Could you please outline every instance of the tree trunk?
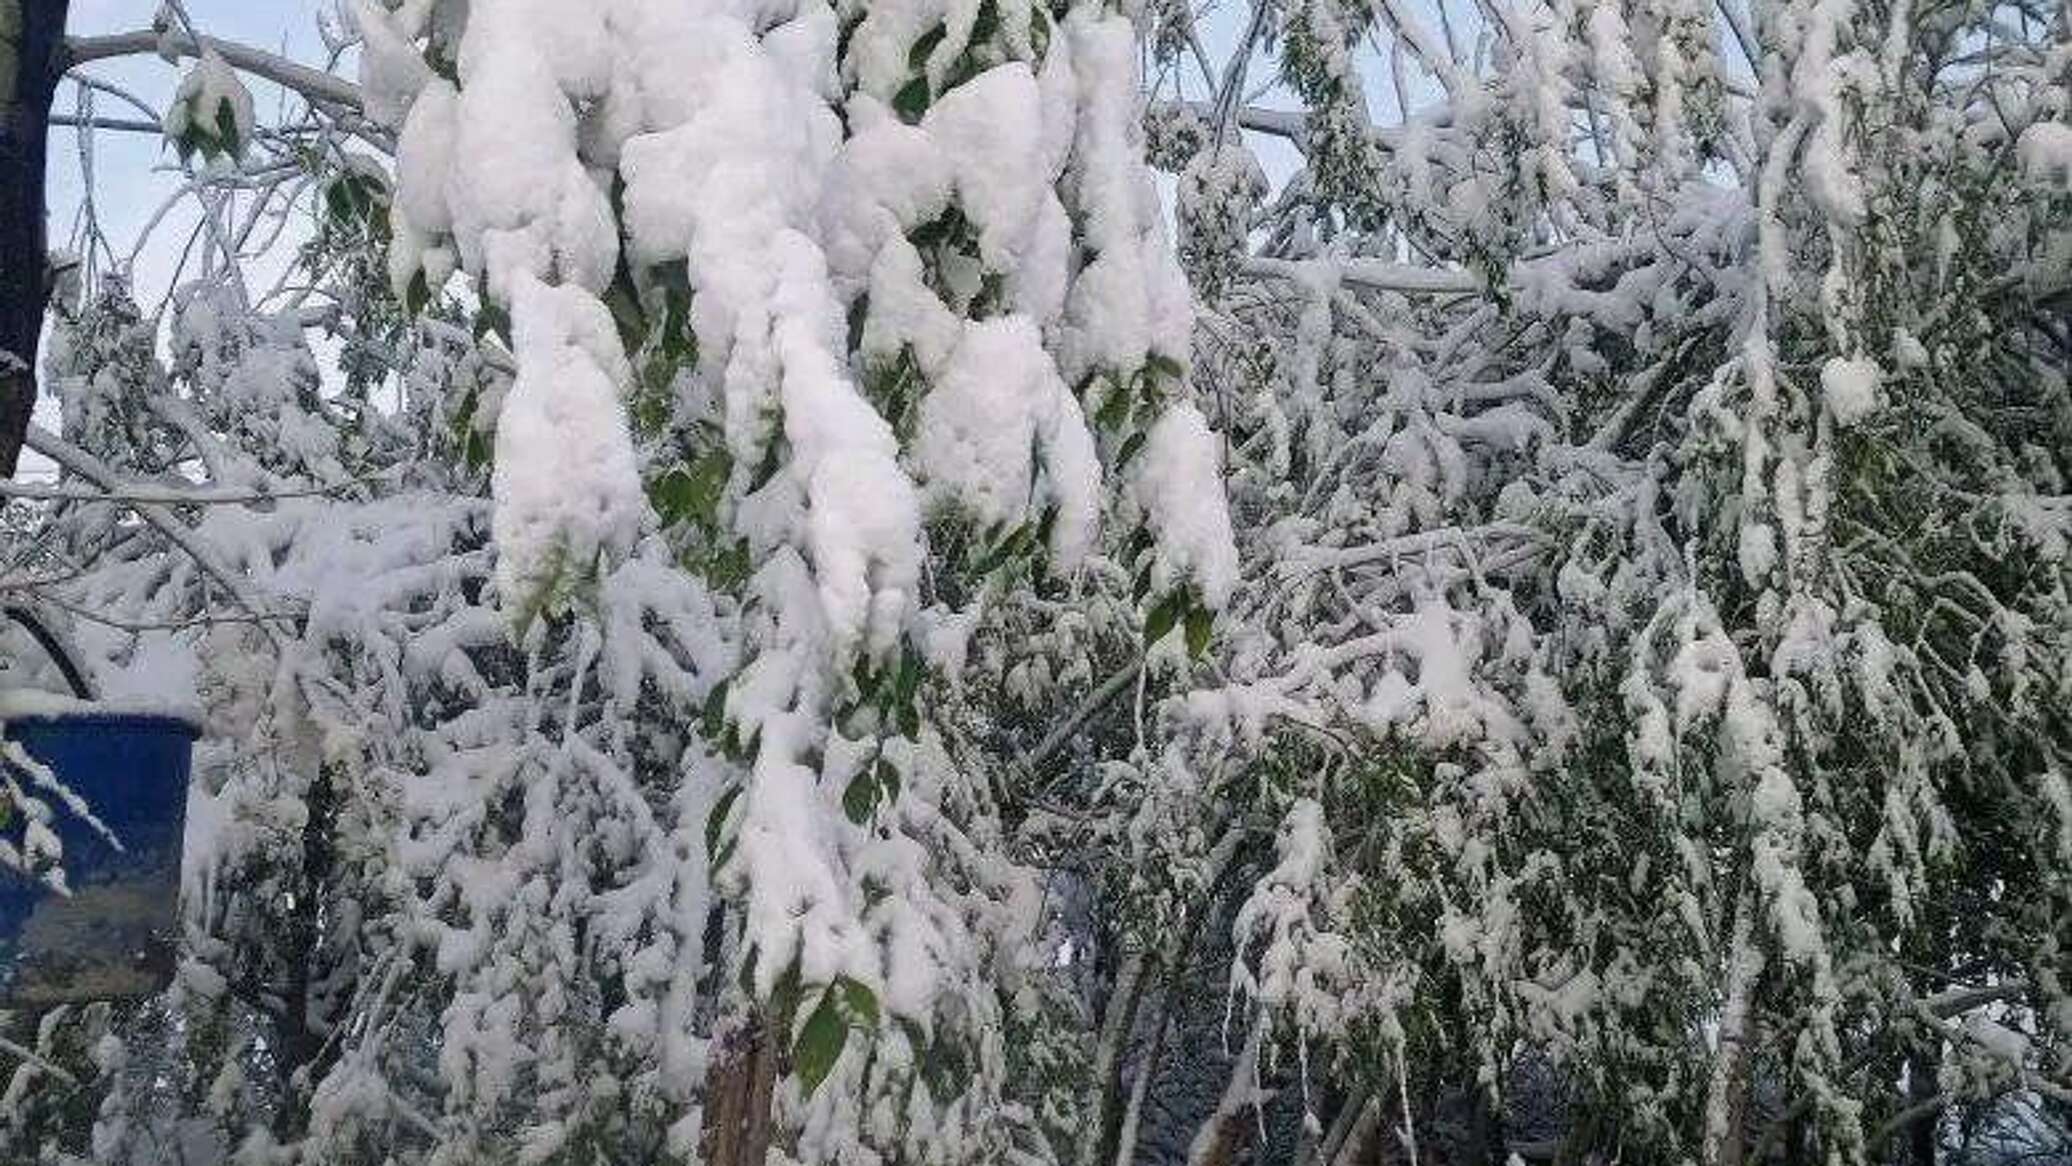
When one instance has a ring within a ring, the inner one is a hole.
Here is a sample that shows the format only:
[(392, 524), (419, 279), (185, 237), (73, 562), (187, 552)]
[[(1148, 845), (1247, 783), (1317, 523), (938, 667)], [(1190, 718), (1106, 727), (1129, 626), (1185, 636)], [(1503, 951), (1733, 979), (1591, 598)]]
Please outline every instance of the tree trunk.
[(1145, 956), (1140, 952), (1131, 952), (1123, 960), (1104, 1015), (1093, 1067), (1093, 1081), (1098, 1093), (1098, 1108), (1093, 1124), (1088, 1128), (1084, 1159), (1088, 1166), (1099, 1166), (1113, 1160), (1115, 1145), (1120, 1136), (1124, 1110), (1120, 1073), (1123, 1050), (1133, 1030), (1147, 973)]
[(1590, 1154), (1597, 1143), (1601, 1115), (1595, 1106), (1589, 1106), (1576, 1116), (1561, 1137), (1553, 1157), (1554, 1166), (1579, 1166)]
[(1937, 1058), (1926, 1050), (1918, 1049), (1908, 1058), (1908, 1091), (1910, 1107), (1923, 1111), (1908, 1129), (1911, 1166), (1936, 1166), (1939, 1110), (1932, 1105), (1939, 1093)]
[(64, 31), (69, 0), (0, 0), (0, 109), (0, 480), (13, 477), (35, 401), (37, 349), (47, 296), (44, 187), (50, 103), (63, 68)]
[(1727, 958), (1726, 983), (1727, 993), (1719, 1025), (1718, 1046), (1706, 1108), (1701, 1159), (1702, 1166), (1741, 1166), (1743, 1153), (1754, 990), (1762, 969), (1762, 954), (1754, 938), (1755, 888), (1744, 887), (1736, 912)]
[(1371, 1096), (1359, 1111), (1346, 1135), (1327, 1162), (1325, 1166), (1356, 1166), (1381, 1160), (1376, 1144), (1382, 1131), (1386, 1128), (1382, 1115), (1382, 1099)]
[(1470, 1085), (1471, 1122), (1470, 1143), (1466, 1157), (1468, 1161), (1479, 1166), (1504, 1166), (1509, 1157), (1501, 1104), (1491, 1091), (1476, 1085)]
[(723, 1039), (719, 1060), (708, 1073), (708, 1094), (705, 1107), (705, 1162), (710, 1166), (763, 1166), (771, 1140), (771, 1102), (777, 1071), (777, 1048), (763, 1019), (759, 1015)]
[(1245, 1045), (1235, 1059), (1225, 1088), (1216, 1108), (1202, 1124), (1190, 1146), (1187, 1166), (1233, 1166), (1243, 1148), (1248, 1131), (1254, 1127), (1253, 1114), (1266, 1095), (1260, 1086), (1258, 1068), (1260, 1045), (1270, 1023), (1265, 1016), (1255, 1019)]
[(294, 1103), (281, 1106), (275, 1121), (275, 1133), (283, 1142), (292, 1142), (307, 1132), (310, 1100), (328, 1065), (318, 1063), (326, 1048), (330, 1018), (320, 1012), (314, 991), (325, 969), (320, 966), (328, 946), (321, 924), (322, 907), (331, 892), (330, 882), (335, 864), (334, 832), (341, 799), (331, 763), (321, 763), (304, 797), (307, 814), (301, 837), (302, 852), (297, 896), (284, 922), (288, 941), (286, 981), (282, 995), (283, 1010), (276, 1018), (278, 1088)]
[(1794, 1116), (1788, 1120), (1784, 1135), (1784, 1158), (1785, 1166), (1811, 1166), (1807, 1151), (1807, 1124), (1803, 1116)]
[(1362, 1117), (1370, 1103), (1370, 1094), (1364, 1087), (1356, 1086), (1339, 1107), (1337, 1112), (1321, 1140), (1298, 1156), (1296, 1166), (1335, 1166), (1339, 1152), (1349, 1136), (1356, 1122)]

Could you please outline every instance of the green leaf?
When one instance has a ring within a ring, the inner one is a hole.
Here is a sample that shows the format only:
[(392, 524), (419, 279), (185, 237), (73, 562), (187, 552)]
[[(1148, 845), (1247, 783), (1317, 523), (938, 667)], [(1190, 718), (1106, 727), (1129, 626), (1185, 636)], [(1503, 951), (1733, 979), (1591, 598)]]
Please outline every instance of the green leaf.
[(926, 77), (915, 77), (905, 84), (894, 96), (892, 105), (896, 114), (907, 124), (917, 124), (923, 117), (931, 101), (931, 94)]
[(1052, 503), (1045, 508), (1035, 531), (1033, 542), (1036, 546), (1049, 547), (1061, 509), (1058, 504)]
[(726, 702), (732, 677), (717, 682), (708, 693), (702, 708), (702, 734), (709, 740), (718, 739), (726, 723)]
[(407, 286), (404, 303), (406, 314), (413, 317), (420, 315), (430, 303), (431, 293), (425, 273), (420, 269), (412, 275), (410, 282)]
[(1141, 430), (1131, 434), (1124, 442), (1116, 457), (1115, 468), (1118, 472), (1126, 467), (1145, 445), (1147, 440), (1147, 434)]
[(749, 940), (740, 964), (737, 983), (744, 995), (754, 996), (753, 986), (756, 968), (761, 954), (759, 946)]
[(667, 292), (677, 292), (687, 297), (692, 294), (687, 259), (679, 258), (658, 263), (646, 269), (653, 284)]
[(756, 470), (747, 491), (752, 494), (758, 492), (771, 481), (783, 466), (782, 436), (773, 436), (766, 447), (763, 460)]
[(946, 25), (939, 21), (935, 26), (916, 40), (909, 50), (907, 58), (909, 69), (919, 72), (925, 68), (930, 56), (946, 36)]
[(324, 192), (324, 201), (330, 218), (336, 223), (343, 225), (350, 222), (356, 216), (350, 179), (343, 179), (327, 185)]
[(803, 993), (800, 959), (796, 954), (773, 984), (768, 1003), (771, 1014), (780, 1028), (789, 1030)]
[(1155, 605), (1147, 617), (1144, 632), (1144, 644), (1148, 647), (1154, 645), (1170, 631), (1180, 619), (1185, 607), (1186, 600), (1184, 590), (1177, 590), (1168, 594)]
[(851, 674), (859, 701), (867, 704), (872, 698), (885, 674), (873, 668), (871, 658), (868, 652), (858, 651), (852, 664)]
[(841, 799), (845, 814), (854, 824), (862, 825), (869, 821), (881, 794), (880, 784), (875, 772), (865, 771), (852, 778), (845, 788)]
[[(709, 814), (705, 829), (705, 841), (708, 854), (715, 854), (732, 807), (746, 787), (737, 784), (724, 792), (715, 803)], [(715, 866), (720, 862), (716, 857)]]
[(1185, 620), (1185, 635), (1188, 652), (1191, 658), (1200, 658), (1210, 641), (1213, 624), (1213, 614), (1207, 607), (1190, 603)]
[(642, 437), (658, 436), (670, 420), (672, 403), (667, 391), (667, 384), (652, 384), (656, 368), (650, 365), (649, 385), (634, 394), (629, 403), (629, 415), (637, 434)]
[(977, 319), (986, 319), (998, 314), (1005, 308), (1005, 290), (1004, 275), (989, 271), (982, 275), (979, 289), (971, 301), (971, 317)]
[(1134, 561), (1152, 549), (1155, 543), (1155, 539), (1148, 525), (1140, 524), (1135, 528), (1126, 544), (1126, 556), (1128, 561)]
[(1134, 382), (1137, 394), (1148, 410), (1155, 411), (1160, 400), (1159, 378), (1147, 368), (1138, 370)]
[(648, 269), (649, 280), (663, 292), (664, 313), (659, 348), (663, 355), (678, 363), (696, 364), (697, 346), (695, 332), (690, 328), (689, 314), (694, 292), (690, 284), (687, 260), (677, 259), (658, 264)]
[(1033, 537), (1034, 529), (1029, 523), (1024, 522), (1008, 533), (976, 562), (973, 569), (978, 574), (988, 574), (1009, 561), (1026, 547)]
[(709, 583), (724, 590), (732, 590), (746, 581), (752, 572), (753, 567), (748, 540), (744, 537), (736, 541), (733, 546), (715, 553), (707, 564), (705, 575)]
[(847, 352), (860, 352), (869, 315), (869, 297), (867, 292), (858, 296), (848, 309), (846, 321), (847, 329)]
[(602, 298), (612, 318), (626, 352), (631, 353), (639, 349), (646, 333), (647, 325), (646, 313), (640, 304), (637, 293), (622, 261), (616, 276)]
[(494, 334), (507, 345), (510, 343), (511, 321), (507, 310), (495, 303), (485, 303), (477, 313), (473, 329), (474, 338), (479, 340), (487, 335)]
[(1109, 382), (1110, 389), (1096, 415), (1096, 425), (1105, 430), (1119, 430), (1128, 420), (1132, 404), (1132, 394), (1122, 385)]
[(999, 17), (995, 0), (980, 0), (968, 38), (967, 48), (981, 46), (990, 41), (999, 28)]
[(687, 475), (686, 513), (709, 529), (717, 526), (719, 509), (733, 466), (731, 454), (725, 448), (717, 448), (702, 455), (693, 463)]
[(859, 10), (844, 17), (838, 34), (835, 61), (847, 60), (849, 45), (855, 33), (869, 13)]
[(459, 81), (457, 69), (455, 62), (439, 50), (439, 46), (428, 44), (422, 54), (425, 63), (435, 75), (457, 85)]
[(918, 689), (922, 674), (922, 666), (920, 658), (911, 652), (902, 652), (899, 668), (895, 685), (895, 699), (901, 706), (911, 706)]
[(223, 151), (233, 156), (242, 156), (243, 144), (231, 101), (226, 98), (219, 100), (214, 119), (218, 141)]
[(1175, 382), (1184, 378), (1184, 370), (1179, 361), (1171, 356), (1155, 352), (1147, 355), (1146, 366), (1147, 370)]
[(793, 1063), (806, 1093), (810, 1095), (825, 1079), (840, 1056), (848, 1035), (848, 1027), (840, 1016), (834, 990), (823, 992), (818, 1004), (801, 1029), (793, 1047)]
[(830, 990), (837, 998), (838, 1004), (851, 1024), (856, 1026), (873, 1028), (879, 1023), (880, 1013), (878, 1002), (874, 994), (868, 987), (848, 976), (841, 976), (835, 980)]
[(694, 485), (690, 474), (681, 468), (673, 468), (651, 483), (647, 491), (651, 504), (666, 526), (673, 526), (689, 513)]
[(463, 442), (473, 427), (473, 418), (479, 402), (479, 388), (469, 388), (465, 394), (460, 404), (454, 412), (449, 423), (452, 435), (456, 442)]
[(892, 764), (890, 760), (880, 756), (875, 765), (876, 776), (885, 801), (892, 802), (897, 800), (901, 787), (902, 781), (897, 767)]

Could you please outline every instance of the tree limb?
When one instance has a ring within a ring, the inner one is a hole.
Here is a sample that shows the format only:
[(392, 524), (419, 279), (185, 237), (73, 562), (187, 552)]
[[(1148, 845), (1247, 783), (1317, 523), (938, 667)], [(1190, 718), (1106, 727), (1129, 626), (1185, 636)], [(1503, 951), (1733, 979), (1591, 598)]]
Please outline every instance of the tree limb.
[(360, 110), (364, 106), (360, 87), (345, 78), (292, 61), (280, 55), (207, 35), (197, 40), (178, 33), (161, 34), (149, 28), (102, 36), (66, 38), (64, 63), (71, 67), (105, 59), (170, 51), (182, 57), (199, 58), (204, 50), (212, 51), (233, 67), (287, 88), (309, 99)]

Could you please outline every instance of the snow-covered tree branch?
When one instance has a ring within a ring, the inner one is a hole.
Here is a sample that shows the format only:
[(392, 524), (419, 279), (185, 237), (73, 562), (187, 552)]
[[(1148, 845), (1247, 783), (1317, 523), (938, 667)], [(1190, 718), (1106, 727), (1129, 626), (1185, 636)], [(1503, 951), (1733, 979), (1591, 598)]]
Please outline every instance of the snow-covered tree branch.
[[(0, 489), (0, 597), (63, 637), (110, 697), (176, 692), (205, 708), (175, 984), (150, 1002), (63, 1011), (10, 1033), (0, 1143), (27, 1162), (739, 1163), (2016, 1162), (2072, 1143), (2072, 28), (2056, 6), (1831, 0), (1252, 0), (1240, 5), (989, 0), (354, 0), (324, 5), (322, 61), (221, 40), (171, 2), (140, 32), (44, 39), (38, 134), (161, 133), (178, 181), (136, 238), (111, 238), (89, 190), (30, 282), (46, 411), (19, 425), (41, 469)], [(57, 777), (8, 752), (0, 860), (60, 880)], [(154, 53), (180, 78), (162, 107), (110, 82), (98, 67)], [(37, 647), (0, 630), (0, 689), (57, 686)], [(166, 287), (139, 282), (146, 250), (172, 257)]]

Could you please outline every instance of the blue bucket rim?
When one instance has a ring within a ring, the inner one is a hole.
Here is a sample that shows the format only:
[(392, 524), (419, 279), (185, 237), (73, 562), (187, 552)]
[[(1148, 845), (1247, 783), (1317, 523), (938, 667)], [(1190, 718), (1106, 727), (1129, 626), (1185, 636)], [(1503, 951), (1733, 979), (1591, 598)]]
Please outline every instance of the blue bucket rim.
[(3, 724), (9, 736), (16, 725), (95, 726), (114, 728), (129, 728), (174, 729), (194, 741), (203, 736), (202, 727), (190, 718), (171, 713), (149, 712), (127, 712), (104, 710), (79, 710), (60, 712), (40, 712), (8, 718)]

